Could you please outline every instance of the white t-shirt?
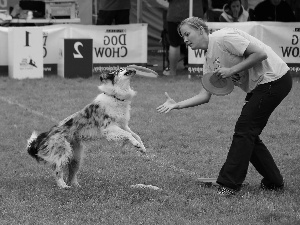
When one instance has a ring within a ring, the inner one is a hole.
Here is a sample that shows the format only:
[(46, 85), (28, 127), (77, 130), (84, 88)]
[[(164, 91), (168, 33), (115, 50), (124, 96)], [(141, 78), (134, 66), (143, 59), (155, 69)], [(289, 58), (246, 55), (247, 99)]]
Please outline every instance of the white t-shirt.
[(250, 42), (258, 46), (266, 52), (268, 58), (249, 69), (238, 73), (239, 80), (234, 82), (235, 86), (239, 86), (243, 90), (248, 93), (250, 92), (259, 84), (267, 83), (278, 79), (288, 72), (289, 68), (285, 62), (268, 46), (256, 38), (243, 31), (233, 28), (224, 28), (209, 34), (209, 43), (206, 55), (206, 61), (203, 67), (205, 73), (212, 72), (221, 67), (225, 67), (229, 68), (239, 63), (245, 59), (243, 55)]

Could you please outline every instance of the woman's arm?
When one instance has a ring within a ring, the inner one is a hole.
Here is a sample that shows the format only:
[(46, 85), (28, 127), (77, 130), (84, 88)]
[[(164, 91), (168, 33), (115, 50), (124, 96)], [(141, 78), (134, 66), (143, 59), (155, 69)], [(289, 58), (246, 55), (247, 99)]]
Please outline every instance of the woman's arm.
[(213, 73), (222, 78), (226, 78), (245, 70), (246, 70), (253, 67), (255, 64), (259, 63), (264, 60), (267, 59), (267, 54), (259, 47), (251, 43), (250, 43), (246, 49), (244, 53), (245, 60), (244, 60), (241, 62), (230, 68), (227, 68), (223, 67), (218, 69)]
[(233, 74), (235, 74), (253, 67), (256, 64), (261, 62), (266, 59), (267, 59), (267, 54), (259, 47), (251, 43), (250, 43), (246, 49), (244, 53), (245, 60), (244, 60), (240, 63), (232, 67), (231, 68)]
[(172, 98), (171, 99), (167, 93), (165, 93), (167, 97), (167, 101), (163, 104), (158, 107), (157, 106), (157, 111), (161, 113), (168, 113), (170, 110), (175, 109), (180, 109), (197, 106), (198, 105), (204, 104), (210, 101), (211, 94), (208, 92), (203, 88), (202, 88), (199, 94), (192, 97), (188, 99), (178, 102), (179, 103), (175, 102)]
[(208, 92), (203, 88), (202, 88), (199, 94), (192, 97), (188, 99), (181, 101), (177, 103), (177, 109), (181, 109), (186, 108), (197, 106), (203, 104), (208, 103), (211, 97), (211, 94)]

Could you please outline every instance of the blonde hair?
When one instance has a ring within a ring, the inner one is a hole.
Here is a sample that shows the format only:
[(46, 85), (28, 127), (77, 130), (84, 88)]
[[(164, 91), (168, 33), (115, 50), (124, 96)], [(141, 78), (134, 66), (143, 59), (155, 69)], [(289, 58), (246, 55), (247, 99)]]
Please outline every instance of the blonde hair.
[(193, 28), (197, 30), (200, 29), (205, 29), (203, 30), (207, 33), (209, 33), (208, 27), (204, 21), (203, 19), (196, 17), (190, 17), (185, 19), (178, 25), (177, 30), (180, 36), (182, 37), (182, 35), (180, 29), (182, 26), (186, 24)]

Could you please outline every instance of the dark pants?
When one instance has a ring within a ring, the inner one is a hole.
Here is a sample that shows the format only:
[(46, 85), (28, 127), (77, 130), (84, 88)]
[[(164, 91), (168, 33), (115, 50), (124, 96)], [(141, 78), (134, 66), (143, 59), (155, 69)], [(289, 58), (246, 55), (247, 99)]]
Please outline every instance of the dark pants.
[(98, 15), (97, 21), (97, 25), (109, 25), (116, 24), (114, 25), (125, 24), (129, 24), (130, 20), (130, 11), (129, 9), (125, 9), (123, 10), (119, 10), (109, 11), (99, 10)]
[(236, 124), (232, 142), (226, 161), (220, 171), (217, 181), (217, 183), (236, 190), (240, 190), (242, 184), (245, 179), (248, 169), (249, 161), (263, 177), (264, 184), (269, 185), (277, 185), (279, 186), (283, 184), (283, 178), (273, 158), (264, 143), (260, 140), (259, 136), (266, 125), (270, 116), (275, 109), (291, 90), (292, 86), (292, 79), (289, 72), (277, 80), (269, 83), (258, 85), (252, 92), (247, 95), (248, 101), (242, 109), (241, 114)]

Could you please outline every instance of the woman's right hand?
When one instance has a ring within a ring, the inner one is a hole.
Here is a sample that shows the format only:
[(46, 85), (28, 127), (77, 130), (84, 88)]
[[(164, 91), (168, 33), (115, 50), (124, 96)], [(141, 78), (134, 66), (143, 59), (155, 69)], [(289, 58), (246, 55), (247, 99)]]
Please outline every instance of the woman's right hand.
[(159, 113), (168, 113), (170, 110), (178, 108), (178, 106), (177, 102), (176, 102), (171, 98), (169, 96), (167, 92), (165, 92), (165, 94), (167, 98), (166, 102), (158, 107), (156, 108)]

